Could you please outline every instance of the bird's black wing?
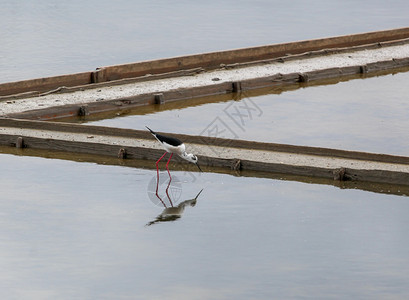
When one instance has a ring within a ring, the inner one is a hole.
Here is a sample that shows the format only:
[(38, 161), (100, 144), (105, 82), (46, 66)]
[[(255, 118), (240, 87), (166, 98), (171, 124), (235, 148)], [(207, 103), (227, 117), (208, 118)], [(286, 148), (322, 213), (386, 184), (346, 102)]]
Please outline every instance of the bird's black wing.
[(166, 143), (173, 146), (178, 146), (182, 144), (182, 143), (179, 139), (172, 137), (165, 136), (158, 134), (156, 134), (157, 139), (161, 142), (164, 143)]
[(146, 126), (147, 129), (162, 143), (166, 143), (173, 146), (178, 146), (182, 144), (182, 142), (178, 139), (173, 137), (169, 137), (167, 136), (161, 135), (153, 131), (149, 128)]

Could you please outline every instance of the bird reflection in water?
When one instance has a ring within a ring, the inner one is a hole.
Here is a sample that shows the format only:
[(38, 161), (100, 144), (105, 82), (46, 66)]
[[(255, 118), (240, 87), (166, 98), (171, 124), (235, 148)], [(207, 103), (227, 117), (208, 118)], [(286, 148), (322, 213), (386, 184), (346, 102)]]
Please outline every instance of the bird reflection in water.
[(184, 211), (185, 207), (189, 206), (194, 207), (196, 204), (199, 196), (203, 190), (203, 189), (199, 191), (199, 193), (192, 199), (191, 199), (183, 201), (176, 206), (173, 206), (167, 207), (162, 199), (160, 199), (165, 208), (162, 212), (162, 213), (157, 216), (156, 219), (146, 224), (146, 226), (149, 226), (158, 223), (163, 222), (174, 221), (180, 218), (181, 218), (182, 215)]

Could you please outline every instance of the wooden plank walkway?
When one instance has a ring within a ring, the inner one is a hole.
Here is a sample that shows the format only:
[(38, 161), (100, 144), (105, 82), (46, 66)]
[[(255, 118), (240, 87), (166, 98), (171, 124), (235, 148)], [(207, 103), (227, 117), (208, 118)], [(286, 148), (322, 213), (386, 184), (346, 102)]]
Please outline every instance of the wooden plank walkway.
[(208, 70), (219, 68), (221, 64), (229, 65), (239, 63), (245, 63), (257, 61), (274, 59), (291, 55), (301, 54), (307, 52), (325, 49), (344, 48), (348, 48), (377, 43), (381, 43), (405, 39), (409, 38), (409, 27), (395, 29), (324, 38), (293, 42), (222, 51), (155, 60), (112, 66), (102, 67), (98, 67), (94, 71), (43, 78), (0, 84), (0, 96), (22, 93), (42, 93), (63, 87), (83, 86), (123, 79), (188, 70), (196, 68), (204, 68)]
[[(201, 136), (173, 135), (187, 142), (188, 150), (198, 155), (201, 164), (206, 171), (206, 166), (226, 168), (239, 171), (245, 170), (327, 178), (331, 178), (335, 180), (347, 180), (362, 181), (409, 185), (409, 157), (322, 148), (309, 147), (214, 138)], [(98, 126), (85, 126), (72, 124), (8, 119), (2, 118), (0, 122), (0, 145), (19, 147), (24, 147), (111, 156), (126, 159), (140, 159), (156, 161), (164, 151), (156, 140), (146, 131), (102, 127)], [(194, 170), (180, 158), (177, 163), (186, 166), (186, 170)]]
[[(216, 53), (200, 54), (193, 56), (182, 57), (171, 59), (173, 67), (164, 73), (156, 73), (155, 68), (148, 74), (148, 66), (158, 65), (163, 60), (147, 63), (138, 63), (127, 65), (108, 67), (97, 71), (104, 73), (104, 80), (81, 85), (76, 81), (63, 84), (64, 76), (56, 76), (54, 89), (49, 89), (52, 78), (38, 79), (34, 85), (23, 82), (0, 84), (0, 101), (4, 104), (0, 109), (0, 116), (38, 120), (46, 120), (94, 114), (110, 111), (126, 110), (145, 105), (171, 102), (207, 96), (235, 93), (265, 88), (298, 84), (300, 86), (334, 78), (343, 78), (354, 75), (366, 76), (386, 70), (409, 70), (409, 28), (406, 29), (395, 30), (400, 33), (396, 36), (394, 31), (386, 31), (392, 34), (387, 38), (385, 32), (354, 35), (353, 42), (348, 44), (352, 36), (348, 36), (283, 44), (268, 47), (241, 49), (218, 53), (225, 63), (210, 67), (203, 61), (201, 66), (197, 65), (203, 57), (212, 58)], [(256, 54), (261, 49), (282, 49), (273, 55), (260, 60), (254, 60), (260, 56)], [(179, 66), (176, 61), (191, 61), (191, 64)], [(9, 94), (16, 91), (20, 85), (22, 94)], [(367, 35), (372, 37), (379, 36), (379, 41), (369, 39)], [(140, 66), (145, 71), (144, 75), (138, 74)], [(345, 48), (333, 48), (342, 44), (350, 46)], [(398, 40), (393, 39), (407, 34), (406, 38)], [(318, 45), (327, 45), (331, 48), (317, 48)], [(227, 59), (226, 53), (232, 54), (232, 58)], [(129, 78), (132, 74), (139, 77)], [(29, 90), (35, 86), (39, 89)], [(284, 56), (277, 56), (280, 52)], [(374, 43), (367, 44), (369, 40)], [(119, 75), (121, 70), (125, 73)], [(247, 56), (247, 62), (243, 60)], [(44, 86), (39, 85), (43, 82)]]

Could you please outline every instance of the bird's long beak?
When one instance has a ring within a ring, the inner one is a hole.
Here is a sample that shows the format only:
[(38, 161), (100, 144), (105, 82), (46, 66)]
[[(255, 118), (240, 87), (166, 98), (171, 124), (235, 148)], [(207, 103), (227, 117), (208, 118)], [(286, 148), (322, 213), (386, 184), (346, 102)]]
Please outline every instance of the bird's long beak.
[(196, 165), (201, 172), (203, 172), (198, 163), (196, 163)]

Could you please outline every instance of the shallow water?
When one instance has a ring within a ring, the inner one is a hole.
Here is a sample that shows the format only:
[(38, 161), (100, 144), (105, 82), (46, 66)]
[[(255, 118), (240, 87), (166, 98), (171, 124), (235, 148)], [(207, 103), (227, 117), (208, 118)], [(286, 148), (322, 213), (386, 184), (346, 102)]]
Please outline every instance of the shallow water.
[[(409, 242), (407, 235), (409, 224), (406, 212), (409, 208), (409, 197), (379, 194), (320, 185), (270, 179), (238, 177), (224, 174), (172, 172), (172, 176), (180, 181), (180, 191), (171, 195), (176, 204), (195, 197), (202, 188), (195, 206), (186, 206), (183, 216), (175, 221), (157, 223), (146, 227), (163, 211), (163, 207), (152, 202), (149, 196), (149, 183), (157, 174), (152, 170), (0, 154), (1, 163), (0, 242), (0, 294), (3, 298), (116, 299), (149, 299), (153, 298), (188, 299), (344, 298), (407, 298), (409, 294)], [(160, 193), (164, 193), (165, 184), (159, 187)]]
[(151, 110), (142, 115), (139, 114), (144, 108), (134, 110), (137, 115), (121, 115), (120, 117), (89, 122), (88, 124), (137, 129), (142, 130), (147, 125), (157, 131), (239, 139), (278, 143), (324, 147), (409, 156), (409, 141), (408, 137), (409, 121), (407, 114), (409, 108), (407, 85), (401, 83), (409, 80), (409, 72), (400, 73), (362, 79), (356, 79), (329, 85), (311, 86), (282, 93), (248, 97), (240, 100), (230, 100), (183, 108), (166, 110), (166, 108), (156, 111)]
[(313, 6), (309, 2), (297, 0), (291, 2), (259, 0), (255, 1), (207, 1), (199, 3), (186, 1), (181, 1), (175, 4), (166, 1), (124, 0), (114, 2), (110, 1), (24, 1), (0, 0), (0, 82), (5, 82), (93, 70), (98, 67), (144, 60), (277, 43), (403, 27), (407, 26), (409, 21), (409, 3), (404, 0), (388, 1), (316, 1)]
[[(232, 176), (224, 174), (171, 172), (181, 183), (169, 192), (176, 205), (193, 198), (203, 189), (194, 206), (186, 206), (182, 217), (174, 221), (151, 223), (165, 210), (159, 201), (153, 202), (151, 182), (156, 176), (155, 170), (4, 154), (0, 154), (0, 297), (6, 299), (145, 299), (156, 298), (179, 299), (236, 299), (333, 298), (354, 299), (393, 298), (404, 299), (409, 297), (408, 197), (274, 179)], [(170, 4), (163, 1), (69, 2), (0, 0), (0, 82), (92, 70), (96, 67), (157, 58), (408, 26), (408, 1), (374, 1), (358, 4), (354, 1), (321, 1), (312, 5), (304, 1), (293, 1), (290, 6), (283, 1), (215, 2)], [(258, 107), (258, 114), (241, 128), (223, 112), (230, 104), (243, 102), (222, 102), (134, 117), (112, 119), (102, 124), (133, 128), (151, 125), (155, 130), (196, 134), (206, 129), (215, 116), (219, 116), (239, 138), (276, 142), (319, 145), (370, 151), (407, 154), (407, 129), (405, 91), (407, 73), (343, 83), (251, 98)], [(160, 186), (159, 194), (166, 200), (165, 183)], [(213, 118), (203, 118), (204, 112)]]

